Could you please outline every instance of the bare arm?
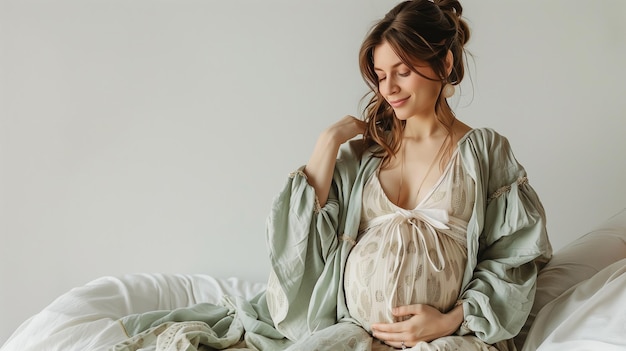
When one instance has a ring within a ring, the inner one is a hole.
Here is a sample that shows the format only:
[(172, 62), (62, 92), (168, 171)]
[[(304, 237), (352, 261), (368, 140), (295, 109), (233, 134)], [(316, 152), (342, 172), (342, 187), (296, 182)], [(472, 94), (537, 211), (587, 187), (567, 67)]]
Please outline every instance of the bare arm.
[(328, 197), (338, 151), (341, 145), (351, 139), (365, 131), (366, 123), (352, 116), (346, 116), (322, 132), (317, 141), (312, 154), (304, 170), (309, 183), (315, 190), (319, 202), (322, 207), (326, 204)]

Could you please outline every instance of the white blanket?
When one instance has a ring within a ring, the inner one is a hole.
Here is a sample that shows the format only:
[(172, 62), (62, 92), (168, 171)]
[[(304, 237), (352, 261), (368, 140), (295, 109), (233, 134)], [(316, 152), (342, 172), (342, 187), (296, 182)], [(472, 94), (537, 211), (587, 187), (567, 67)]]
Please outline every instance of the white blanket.
[(43, 310), (23, 323), (2, 347), (0, 351), (102, 351), (128, 338), (118, 319), (126, 315), (157, 310), (169, 310), (193, 305), (202, 302), (218, 303), (224, 295), (239, 296), (249, 299), (265, 288), (264, 284), (243, 281), (235, 278), (225, 279), (218, 279), (205, 275), (133, 274), (118, 278), (106, 277), (95, 280), (81, 287), (75, 288), (58, 298)]
[(589, 279), (573, 287), (546, 305), (539, 311), (523, 347), (523, 351), (559, 351), (563, 350), (574, 351), (603, 350), (601, 351), (626, 350), (626, 258), (610, 265)]
[[(126, 315), (157, 310), (169, 310), (193, 305), (202, 302), (216, 303), (226, 296), (239, 296), (250, 299), (265, 288), (264, 284), (244, 281), (236, 279), (218, 279), (205, 275), (136, 274), (124, 276), (120, 278), (104, 277), (64, 294), (39, 313), (23, 323), (10, 338), (0, 351), (102, 351), (129, 338), (117, 320)], [(541, 351), (626, 350), (626, 268), (626, 259), (622, 259), (565, 292), (540, 310), (526, 340), (523, 351)], [(138, 350), (152, 351), (155, 347)]]

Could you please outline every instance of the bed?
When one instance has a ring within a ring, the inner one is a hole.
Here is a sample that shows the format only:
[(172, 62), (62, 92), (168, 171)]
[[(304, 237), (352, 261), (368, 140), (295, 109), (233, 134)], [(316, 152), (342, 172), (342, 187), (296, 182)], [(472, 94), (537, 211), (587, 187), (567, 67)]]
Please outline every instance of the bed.
[[(552, 259), (540, 272), (535, 302), (531, 314), (515, 341), (518, 350), (526, 351), (537, 350), (626, 350), (626, 208), (555, 253)], [(24, 322), (0, 349), (0, 351), (83, 351), (87, 350), (102, 351), (128, 338), (118, 320), (122, 317), (130, 314), (187, 307), (202, 302), (218, 303), (224, 296), (238, 296), (249, 299), (265, 289), (265, 284), (246, 281), (235, 278), (219, 279), (207, 275), (159, 274), (135, 274), (118, 277), (103, 277), (71, 290), (59, 297), (44, 309)], [(144, 351), (155, 350), (154, 345), (137, 349)]]

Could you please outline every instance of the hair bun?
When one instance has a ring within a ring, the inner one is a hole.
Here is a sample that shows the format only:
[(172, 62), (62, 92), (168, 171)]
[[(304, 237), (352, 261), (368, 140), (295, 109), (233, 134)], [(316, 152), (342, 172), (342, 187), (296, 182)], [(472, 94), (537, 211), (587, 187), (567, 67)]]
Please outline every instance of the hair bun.
[(462, 16), (463, 9), (461, 3), (457, 0), (432, 0), (433, 3), (438, 6), (441, 10), (455, 26), (457, 30), (457, 34), (458, 42), (462, 45), (466, 44), (469, 41), (470, 33), (469, 27), (465, 21)]
[(443, 11), (454, 12), (459, 18), (462, 14), (462, 7), (459, 1), (457, 0), (433, 0), (435, 1), (428, 0), (435, 4)]

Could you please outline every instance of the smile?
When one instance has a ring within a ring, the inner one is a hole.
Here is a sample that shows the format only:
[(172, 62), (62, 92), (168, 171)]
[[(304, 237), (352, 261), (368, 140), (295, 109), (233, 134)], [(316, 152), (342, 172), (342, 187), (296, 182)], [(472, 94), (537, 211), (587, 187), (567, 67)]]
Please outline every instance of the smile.
[(392, 101), (388, 101), (389, 104), (394, 108), (396, 108), (401, 106), (409, 99), (408, 97), (406, 98)]

